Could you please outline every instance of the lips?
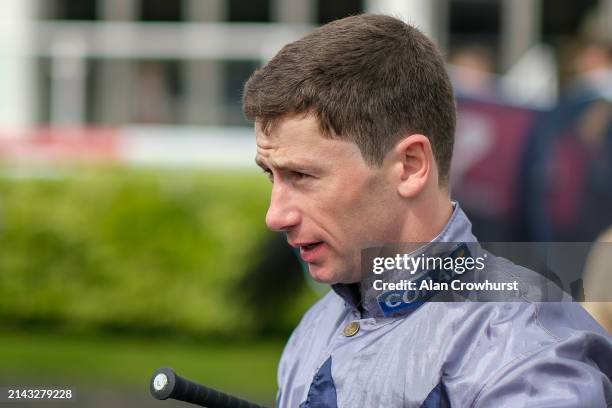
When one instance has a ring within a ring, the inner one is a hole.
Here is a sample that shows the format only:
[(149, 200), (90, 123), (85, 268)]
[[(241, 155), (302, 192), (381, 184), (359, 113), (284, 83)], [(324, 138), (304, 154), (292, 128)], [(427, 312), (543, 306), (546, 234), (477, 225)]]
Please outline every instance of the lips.
[(290, 245), (295, 248), (310, 247), (314, 246), (317, 244), (322, 243), (322, 241), (307, 241), (305, 240), (301, 241), (297, 241), (289, 239), (288, 240), (289, 245)]
[(304, 249), (309, 250), (313, 249), (315, 246), (320, 244), (323, 242), (317, 242), (313, 243), (305, 245), (301, 245)]
[(306, 262), (315, 262), (321, 259), (323, 249), (325, 245), (323, 241), (313, 241), (307, 242), (290, 242), (290, 245), (296, 248), (300, 248), (300, 257)]
[(303, 262), (313, 263), (321, 261), (321, 257), (323, 250), (324, 245), (322, 241), (317, 243), (300, 247), (300, 257), (305, 261)]

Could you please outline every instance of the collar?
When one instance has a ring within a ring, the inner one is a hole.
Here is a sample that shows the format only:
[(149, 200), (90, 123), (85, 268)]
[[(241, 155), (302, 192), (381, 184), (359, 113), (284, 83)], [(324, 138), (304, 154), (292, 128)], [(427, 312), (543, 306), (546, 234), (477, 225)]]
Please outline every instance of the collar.
[[(430, 242), (414, 251), (410, 252), (411, 256), (422, 254), (428, 256), (448, 256), (452, 257), (463, 256), (461, 249), (467, 249), (471, 253), (479, 251), (479, 245), (476, 249), (477, 239), (472, 233), (472, 227), (471, 223), (456, 201), (452, 201), (453, 211), (449, 220), (440, 233)], [(397, 291), (381, 292), (373, 288), (373, 281), (381, 276), (368, 273), (361, 282), (350, 284), (332, 284), (332, 289), (351, 307), (358, 310), (362, 310), (362, 317), (386, 318), (390, 316), (389, 312), (380, 301), (381, 297)], [(409, 280), (418, 281), (428, 277), (434, 271), (421, 268), (412, 274), (404, 270), (391, 270), (384, 273), (384, 282), (399, 282), (403, 280)], [(392, 313), (392, 317), (409, 314), (424, 302), (415, 303), (410, 307), (401, 307)], [(466, 243), (476, 244), (466, 247)], [(362, 252), (362, 259), (365, 253)]]

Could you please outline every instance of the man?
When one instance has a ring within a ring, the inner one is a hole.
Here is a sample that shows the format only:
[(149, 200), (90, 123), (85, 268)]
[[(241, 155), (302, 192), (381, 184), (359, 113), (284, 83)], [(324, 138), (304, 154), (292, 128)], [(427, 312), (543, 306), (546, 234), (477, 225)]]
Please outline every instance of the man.
[(441, 56), (432, 43), (418, 30), (394, 18), (380, 15), (358, 15), (324, 25), (305, 37), (284, 47), (266, 66), (254, 73), (245, 86), (243, 105), (246, 116), (255, 122), (257, 152), (256, 161), (273, 183), (266, 223), (270, 229), (285, 232), (289, 243), (297, 249), (315, 280), (331, 284), (333, 289), (307, 312), (285, 348), (278, 371), (278, 407), (488, 407), (493, 406), (604, 407), (612, 402), (612, 349), (609, 336), (578, 306), (571, 303), (466, 303), (427, 302), (415, 308), (394, 307), (402, 302), (380, 303), (380, 295), (371, 290), (370, 278), (362, 272), (361, 249), (393, 242), (475, 242), (468, 220), (457, 203), (450, 201), (449, 176), (455, 125), (455, 106), (451, 87)]

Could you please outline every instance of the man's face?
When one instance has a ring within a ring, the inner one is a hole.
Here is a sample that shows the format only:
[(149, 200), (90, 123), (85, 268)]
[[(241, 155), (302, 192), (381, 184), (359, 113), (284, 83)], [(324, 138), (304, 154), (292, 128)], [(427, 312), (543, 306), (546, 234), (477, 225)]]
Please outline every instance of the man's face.
[(315, 280), (327, 283), (350, 283), (361, 280), (360, 263), (360, 250), (372, 244), (392, 241), (396, 235), (398, 211), (397, 196), (391, 184), (387, 182), (385, 165), (371, 168), (364, 160), (358, 147), (353, 142), (326, 138), (321, 135), (316, 118), (312, 116), (293, 116), (280, 121), (267, 136), (256, 123), (257, 163), (269, 176), (273, 183), (269, 208), (266, 217), (266, 225), (273, 230), (286, 232), (289, 244), (299, 249), (301, 258), (308, 264), (309, 271)]

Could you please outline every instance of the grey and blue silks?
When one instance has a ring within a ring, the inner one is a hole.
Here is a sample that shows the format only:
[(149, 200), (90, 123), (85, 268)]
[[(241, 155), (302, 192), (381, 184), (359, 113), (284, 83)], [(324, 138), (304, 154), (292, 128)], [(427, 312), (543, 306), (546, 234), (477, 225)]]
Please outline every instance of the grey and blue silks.
[[(586, 408), (612, 406), (612, 339), (579, 304), (571, 302), (425, 302), (418, 307), (405, 309), (391, 317), (382, 310), (376, 295), (364, 287), (359, 290), (352, 286), (339, 284), (308, 311), (288, 341), (279, 364), (277, 406), (283, 408), (436, 407), (512, 407), (577, 407)], [(455, 202), (451, 219), (434, 242), (476, 242), (468, 218)], [(511, 270), (517, 266), (507, 261), (499, 264), (496, 269)]]

